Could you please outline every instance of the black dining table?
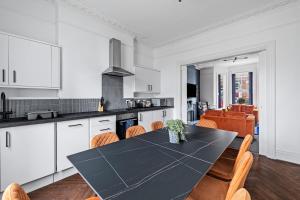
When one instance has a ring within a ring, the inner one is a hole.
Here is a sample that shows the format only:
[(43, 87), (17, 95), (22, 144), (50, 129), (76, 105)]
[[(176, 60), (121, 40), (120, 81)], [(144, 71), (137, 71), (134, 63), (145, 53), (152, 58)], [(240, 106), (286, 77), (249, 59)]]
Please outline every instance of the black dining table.
[(185, 199), (196, 185), (205, 176), (209, 170), (225, 150), (232, 142), (238, 133), (233, 132), (194, 126), (186, 126), (184, 132), (188, 141), (175, 144), (169, 142), (168, 130), (164, 128), (153, 132), (149, 132), (135, 137), (117, 142), (97, 148), (91, 149), (67, 157), (79, 173), (98, 196), (104, 200), (116, 199), (119, 200), (152, 200)]

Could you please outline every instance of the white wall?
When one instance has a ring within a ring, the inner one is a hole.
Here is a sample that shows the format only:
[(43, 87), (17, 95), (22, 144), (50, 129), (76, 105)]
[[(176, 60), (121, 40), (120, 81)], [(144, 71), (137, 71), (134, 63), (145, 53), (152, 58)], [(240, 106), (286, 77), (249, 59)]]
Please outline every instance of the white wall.
[[(110, 38), (114, 37), (122, 41), (122, 58), (123, 66), (134, 73), (134, 36), (105, 23), (99, 19), (93, 16), (89, 16), (85, 11), (72, 7), (61, 1), (41, 0), (0, 0), (0, 31), (23, 36), (43, 41), (60, 45), (62, 48), (62, 91), (52, 90), (22, 89), (0, 89), (0, 91), (6, 91), (9, 97), (34, 97), (89, 98), (99, 98), (102, 94), (102, 78), (101, 74), (109, 65), (109, 50), (108, 42)], [(153, 68), (153, 53), (152, 49), (137, 42), (136, 61), (140, 65)], [(134, 85), (134, 77), (128, 77), (124, 79), (124, 95), (127, 97), (133, 97)]]
[(175, 103), (176, 117), (180, 117), (180, 65), (197, 62), (204, 57), (209, 57), (214, 58), (214, 55), (236, 50), (272, 41), (276, 41), (276, 155), (277, 158), (294, 162), (300, 163), (300, 148), (299, 143), (300, 139), (299, 128), (299, 118), (300, 108), (298, 104), (300, 97), (299, 89), (300, 81), (299, 77), (300, 71), (299, 62), (300, 64), (300, 58), (299, 54), (300, 50), (300, 4), (299, 1), (287, 6), (261, 14), (209, 31), (203, 33), (159, 48), (154, 51), (155, 62), (155, 66), (161, 69), (162, 73), (162, 77), (161, 81), (162, 87), (162, 95), (175, 96)]
[(211, 68), (204, 68), (200, 70), (200, 101), (208, 102), (210, 106), (214, 104), (214, 68), (210, 67)]

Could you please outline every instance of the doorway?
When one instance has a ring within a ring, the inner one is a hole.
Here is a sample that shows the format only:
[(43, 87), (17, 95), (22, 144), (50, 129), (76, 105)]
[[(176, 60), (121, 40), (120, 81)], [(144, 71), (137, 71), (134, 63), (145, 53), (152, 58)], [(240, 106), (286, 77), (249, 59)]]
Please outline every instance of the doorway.
[[(241, 56), (249, 54), (257, 54), (259, 59), (257, 70), (257, 75), (254, 79), (254, 74), (252, 74), (252, 81), (256, 80), (259, 84), (256, 88), (248, 86), (245, 90), (248, 90), (248, 95), (244, 96), (251, 103), (252, 98), (253, 104), (257, 104), (259, 111), (258, 117), (259, 119), (259, 154), (275, 159), (276, 158), (275, 149), (276, 149), (275, 142), (275, 75), (275, 42), (264, 43), (256, 45), (213, 55), (209, 55), (194, 59), (189, 62), (187, 61), (184, 63), (190, 63), (181, 65), (181, 83), (182, 81), (181, 90), (181, 116), (183, 121), (187, 122), (186, 105), (186, 93), (187, 91), (186, 82), (187, 77), (184, 75), (187, 71), (187, 65), (195, 64), (201, 64), (211, 62), (222, 59), (234, 58), (237, 56)], [(220, 71), (217, 76), (215, 72), (214, 104), (219, 108), (232, 103), (232, 100), (234, 95), (229, 93), (231, 88), (232, 90), (233, 84), (224, 81), (225, 79), (230, 80), (227, 76), (230, 76), (236, 72), (233, 69), (231, 74)], [(243, 95), (240, 89), (238, 87), (234, 92)], [(236, 102), (240, 97), (244, 97), (238, 95), (235, 99)], [(248, 82), (252, 82), (248, 76)], [(234, 81), (241, 82), (241, 79)], [(224, 93), (228, 93), (227, 97)], [(251, 98), (251, 92), (253, 95)], [(253, 96), (257, 95), (256, 98)], [(198, 66), (198, 68), (202, 66)]]

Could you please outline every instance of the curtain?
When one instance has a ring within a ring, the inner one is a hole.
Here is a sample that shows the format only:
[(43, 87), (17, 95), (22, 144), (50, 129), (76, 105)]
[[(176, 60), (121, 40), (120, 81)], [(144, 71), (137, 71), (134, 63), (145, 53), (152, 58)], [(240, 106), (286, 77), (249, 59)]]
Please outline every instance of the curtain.
[(232, 104), (235, 104), (236, 102), (235, 96), (236, 88), (236, 75), (234, 74), (232, 74)]
[(253, 103), (253, 72), (249, 72), (249, 103), (247, 104), (252, 105)]

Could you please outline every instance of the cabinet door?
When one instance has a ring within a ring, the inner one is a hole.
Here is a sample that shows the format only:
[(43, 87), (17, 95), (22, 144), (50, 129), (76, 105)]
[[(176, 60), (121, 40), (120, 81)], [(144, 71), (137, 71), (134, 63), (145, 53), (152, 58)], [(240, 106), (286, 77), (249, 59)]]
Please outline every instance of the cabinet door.
[(135, 72), (135, 91), (138, 92), (150, 92), (149, 75), (149, 73), (147, 69), (139, 67), (136, 67)]
[(157, 111), (153, 111), (153, 121), (164, 121), (164, 110), (155, 110)]
[(150, 87), (150, 91), (153, 93), (160, 93), (160, 72), (155, 70), (149, 70), (149, 74), (148, 75), (150, 79), (149, 81)]
[(89, 126), (88, 119), (84, 119), (82, 120), (77, 120), (62, 122), (58, 122), (57, 125), (57, 171), (61, 171), (72, 167), (72, 165), (67, 158), (68, 155), (70, 155), (89, 149)]
[(174, 109), (165, 109), (165, 113), (164, 122), (165, 122), (169, 120), (174, 119)]
[(8, 48), (8, 36), (0, 34), (0, 71), (1, 69), (0, 74), (1, 74), (0, 79), (0, 85), (8, 85)]
[(52, 59), (51, 66), (52, 64), (51, 68), (52, 72), (51, 73), (51, 87), (54, 88), (60, 88), (61, 84), (61, 63), (60, 48), (58, 47), (53, 47), (52, 45), (51, 50), (51, 57)]
[(54, 123), (49, 124), (42, 124), (9, 128), (0, 130), (1, 148), (1, 192), (11, 183), (16, 182), (20, 184), (24, 184), (46, 176), (54, 173), (55, 169), (55, 152), (54, 143), (55, 145), (54, 137)]
[(9, 39), (9, 85), (28, 87), (51, 87), (51, 46), (36, 42), (10, 36)]
[(147, 132), (151, 131), (151, 124), (153, 121), (153, 113), (152, 111), (149, 111), (145, 112), (139, 112), (138, 115), (138, 124), (142, 126), (146, 129)]

